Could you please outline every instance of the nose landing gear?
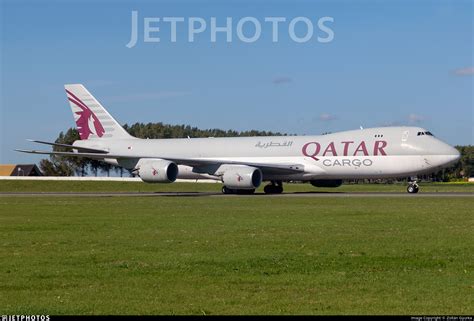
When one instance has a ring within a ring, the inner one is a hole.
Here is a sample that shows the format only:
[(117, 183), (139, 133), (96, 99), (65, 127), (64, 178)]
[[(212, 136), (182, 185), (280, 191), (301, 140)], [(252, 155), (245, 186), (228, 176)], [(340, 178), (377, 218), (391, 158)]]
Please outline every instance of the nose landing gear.
[(407, 192), (411, 194), (413, 194), (418, 193), (419, 189), (419, 187), (416, 180), (409, 182), (409, 184), (407, 188)]

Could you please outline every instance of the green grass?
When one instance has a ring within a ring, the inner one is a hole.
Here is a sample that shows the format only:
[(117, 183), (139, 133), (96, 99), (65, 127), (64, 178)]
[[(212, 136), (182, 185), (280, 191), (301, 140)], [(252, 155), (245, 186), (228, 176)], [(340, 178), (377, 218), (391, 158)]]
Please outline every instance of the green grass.
[[(89, 181), (9, 181), (5, 180), (0, 182), (0, 192), (219, 192), (222, 185), (214, 183), (184, 183), (162, 184), (149, 184), (141, 182), (111, 182)], [(284, 184), (285, 192), (406, 192), (406, 184), (345, 184), (337, 188), (318, 188), (308, 184)], [(421, 185), (421, 192), (467, 192), (474, 193), (474, 184), (470, 183), (425, 183)], [(263, 192), (264, 183), (258, 190), (258, 192)]]
[(415, 198), (408, 197), (308, 198), (245, 197), (116, 197), (86, 198), (0, 197), (0, 306), (3, 314), (433, 314), (474, 314), (474, 197)]

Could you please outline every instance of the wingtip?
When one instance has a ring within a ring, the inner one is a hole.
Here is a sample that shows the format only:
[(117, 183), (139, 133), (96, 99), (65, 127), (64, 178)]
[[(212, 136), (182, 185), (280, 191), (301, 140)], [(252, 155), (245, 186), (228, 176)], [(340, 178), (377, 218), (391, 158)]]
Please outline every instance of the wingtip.
[(23, 153), (38, 154), (51, 154), (50, 152), (38, 150), (30, 150), (18, 149), (14, 149), (14, 151)]

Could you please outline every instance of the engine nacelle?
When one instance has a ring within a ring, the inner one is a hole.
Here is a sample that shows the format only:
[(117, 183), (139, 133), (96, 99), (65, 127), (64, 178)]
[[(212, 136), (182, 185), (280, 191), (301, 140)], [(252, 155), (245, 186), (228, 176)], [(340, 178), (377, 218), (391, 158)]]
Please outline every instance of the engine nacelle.
[(136, 167), (138, 170), (138, 174), (141, 179), (145, 182), (150, 183), (170, 183), (175, 181), (178, 175), (178, 166), (173, 162), (161, 159), (140, 159)]
[(321, 179), (319, 180), (314, 180), (310, 181), (311, 184), (316, 187), (326, 187), (333, 188), (341, 186), (343, 182), (341, 179), (333, 179), (335, 180), (327, 179)]
[(243, 165), (228, 165), (225, 170), (222, 177), (222, 180), (225, 186), (231, 189), (255, 189), (259, 187), (262, 182), (263, 175), (260, 169), (254, 167)]

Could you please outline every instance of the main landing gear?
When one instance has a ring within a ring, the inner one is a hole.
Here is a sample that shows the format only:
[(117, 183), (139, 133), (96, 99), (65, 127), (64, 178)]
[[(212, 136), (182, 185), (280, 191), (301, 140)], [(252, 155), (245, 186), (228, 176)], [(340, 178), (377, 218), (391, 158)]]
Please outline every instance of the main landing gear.
[(412, 180), (414, 181), (410, 181), (409, 184), (407, 188), (407, 192), (411, 194), (413, 194), (418, 193), (419, 189), (419, 187), (416, 180)]
[(283, 186), (281, 181), (271, 181), (271, 183), (265, 186), (264, 189), (265, 194), (281, 194), (283, 191)]
[[(265, 186), (264, 189), (265, 194), (281, 194), (283, 191), (283, 186), (281, 181), (271, 181), (271, 183)], [(233, 189), (226, 187), (228, 186), (223, 186), (222, 189), (222, 193), (225, 194), (232, 194), (247, 195), (255, 193), (255, 189)]]
[(222, 189), (222, 193), (225, 194), (235, 194), (246, 195), (253, 194), (255, 191), (255, 189), (231, 189), (225, 186), (223, 186)]

